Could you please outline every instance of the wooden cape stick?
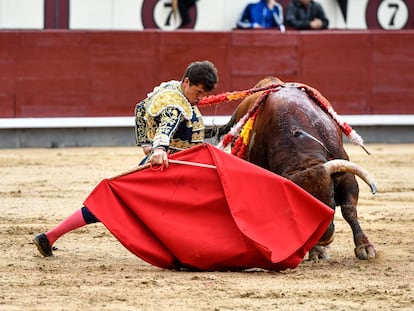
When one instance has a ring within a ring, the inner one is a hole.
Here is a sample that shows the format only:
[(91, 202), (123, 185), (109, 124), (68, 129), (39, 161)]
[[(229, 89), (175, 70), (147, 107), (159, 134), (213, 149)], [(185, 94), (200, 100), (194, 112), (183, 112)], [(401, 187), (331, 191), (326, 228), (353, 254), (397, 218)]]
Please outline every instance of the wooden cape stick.
[[(213, 165), (200, 163), (188, 161), (183, 161), (179, 160), (169, 159), (168, 161), (169, 163), (186, 165), (190, 165), (200, 167), (216, 169), (217, 167)], [(128, 174), (135, 172), (151, 167), (151, 163), (147, 163), (145, 164), (134, 167), (129, 170), (119, 174), (110, 178), (107, 179), (111, 180)]]

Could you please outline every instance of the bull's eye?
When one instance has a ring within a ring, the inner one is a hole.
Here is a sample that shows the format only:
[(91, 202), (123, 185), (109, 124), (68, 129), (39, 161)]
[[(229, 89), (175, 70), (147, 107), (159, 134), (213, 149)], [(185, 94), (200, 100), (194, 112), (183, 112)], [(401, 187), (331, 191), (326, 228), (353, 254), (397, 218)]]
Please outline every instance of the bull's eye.
[(298, 137), (302, 135), (303, 134), (302, 131), (298, 130), (296, 130), (293, 132), (293, 136), (296, 137)]

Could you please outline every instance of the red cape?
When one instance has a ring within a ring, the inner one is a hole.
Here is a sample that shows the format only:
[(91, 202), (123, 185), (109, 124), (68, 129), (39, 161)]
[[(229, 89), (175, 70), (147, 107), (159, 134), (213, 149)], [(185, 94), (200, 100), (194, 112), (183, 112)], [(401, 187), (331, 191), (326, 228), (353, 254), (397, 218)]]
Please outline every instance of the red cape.
[(288, 180), (239, 158), (226, 153), (210, 145), (202, 145), (171, 155), (170, 159), (215, 165), (217, 169), (170, 163), (169, 167), (163, 170), (145, 169), (112, 179), (104, 179), (85, 200), (85, 204), (93, 213), (129, 251), (146, 261), (158, 267), (169, 269), (224, 270), (235, 270), (253, 268), (262, 268), (272, 270), (281, 270), (297, 267), (307, 253), (317, 242), (331, 222), (334, 211)]

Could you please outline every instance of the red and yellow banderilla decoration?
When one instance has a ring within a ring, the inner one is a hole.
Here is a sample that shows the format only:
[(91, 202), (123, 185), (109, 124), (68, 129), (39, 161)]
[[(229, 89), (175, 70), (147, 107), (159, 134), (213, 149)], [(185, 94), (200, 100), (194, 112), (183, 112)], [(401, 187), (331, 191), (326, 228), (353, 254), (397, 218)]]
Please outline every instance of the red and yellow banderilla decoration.
[(360, 146), (365, 151), (370, 154), (363, 144), (363, 140), (359, 134), (347, 123), (343, 121), (333, 108), (328, 100), (317, 90), (305, 84), (292, 82), (286, 83), (282, 82), (268, 85), (264, 87), (254, 88), (247, 90), (222, 93), (222, 94), (207, 96), (201, 99), (198, 105), (200, 107), (228, 102), (241, 99), (258, 92), (264, 92), (254, 105), (230, 130), (223, 138), (217, 147), (224, 150), (230, 143), (234, 142), (232, 150), (232, 154), (245, 159), (247, 152), (247, 147), (249, 142), (250, 136), (257, 114), (257, 109), (263, 104), (270, 93), (279, 91), (282, 87), (295, 87), (306, 92), (309, 97), (324, 111), (338, 124), (342, 131), (348, 138), (350, 142)]

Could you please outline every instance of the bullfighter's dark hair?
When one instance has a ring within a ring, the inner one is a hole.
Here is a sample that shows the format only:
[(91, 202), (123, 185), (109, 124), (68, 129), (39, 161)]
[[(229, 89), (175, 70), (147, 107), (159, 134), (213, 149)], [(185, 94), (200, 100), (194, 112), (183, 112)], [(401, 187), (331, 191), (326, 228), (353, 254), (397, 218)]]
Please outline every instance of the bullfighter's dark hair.
[(209, 92), (213, 90), (215, 86), (218, 81), (218, 77), (217, 70), (214, 65), (214, 64), (207, 60), (205, 61), (197, 61), (190, 64), (187, 68), (183, 76), (182, 81), (188, 76), (191, 85), (198, 85), (200, 84), (204, 86), (205, 91)]

